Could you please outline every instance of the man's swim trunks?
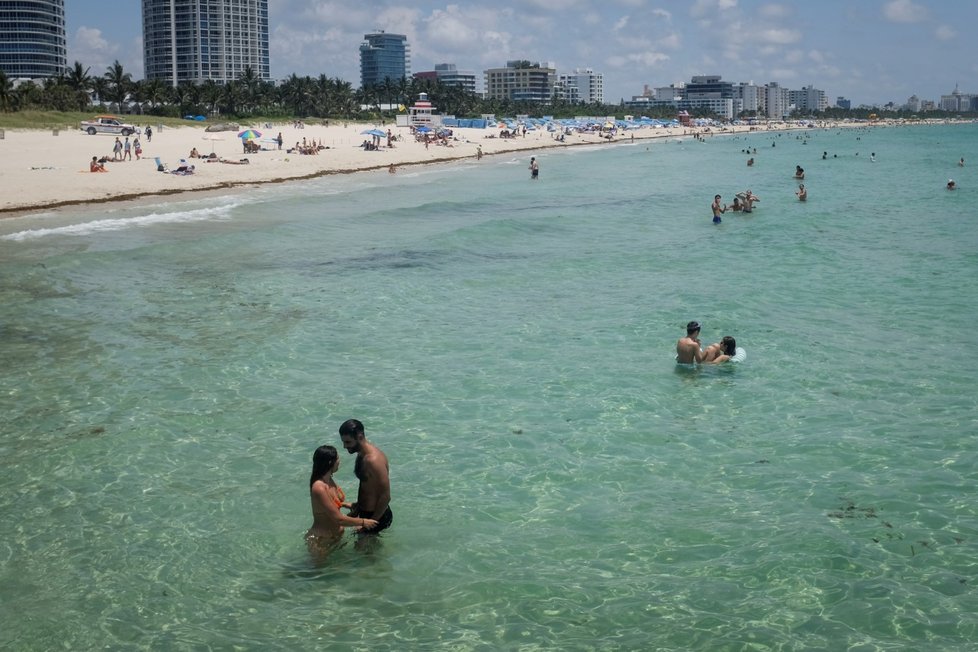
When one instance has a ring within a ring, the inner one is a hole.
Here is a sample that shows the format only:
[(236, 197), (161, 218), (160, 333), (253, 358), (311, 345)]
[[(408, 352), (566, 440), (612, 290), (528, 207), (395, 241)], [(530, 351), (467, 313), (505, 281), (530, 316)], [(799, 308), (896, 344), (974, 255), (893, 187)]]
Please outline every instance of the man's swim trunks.
[[(378, 519), (378, 525), (372, 529), (368, 529), (364, 528), (361, 532), (369, 534), (377, 534), (391, 526), (393, 519), (393, 515), (391, 509), (388, 507), (384, 513), (383, 516)], [(360, 518), (374, 518), (372, 511), (360, 511), (356, 516)]]
[(722, 222), (722, 221), (719, 215), (715, 215), (713, 218), (713, 222), (714, 224), (718, 224)]

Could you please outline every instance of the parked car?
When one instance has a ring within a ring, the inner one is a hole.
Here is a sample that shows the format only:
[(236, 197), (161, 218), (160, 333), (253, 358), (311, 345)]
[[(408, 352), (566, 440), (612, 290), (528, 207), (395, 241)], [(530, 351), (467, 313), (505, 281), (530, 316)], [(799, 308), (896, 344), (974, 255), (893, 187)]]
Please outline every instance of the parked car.
[(93, 120), (81, 122), (81, 129), (90, 135), (94, 135), (98, 133), (104, 133), (114, 135), (130, 136), (137, 131), (136, 127), (130, 124), (123, 123), (118, 117), (105, 115), (103, 116), (96, 116)]

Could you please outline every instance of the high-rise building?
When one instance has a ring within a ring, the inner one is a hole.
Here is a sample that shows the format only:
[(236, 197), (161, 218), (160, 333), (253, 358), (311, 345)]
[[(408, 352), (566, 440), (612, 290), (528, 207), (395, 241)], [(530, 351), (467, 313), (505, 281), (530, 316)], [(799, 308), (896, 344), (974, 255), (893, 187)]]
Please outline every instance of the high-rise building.
[(43, 78), (56, 76), (66, 71), (66, 44), (64, 10), (64, 0), (0, 0), (0, 69), (10, 78)]
[(805, 112), (817, 112), (822, 111), (828, 108), (828, 101), (824, 91), (817, 89), (810, 85), (799, 90), (791, 90), (789, 102), (798, 110)]
[(508, 61), (506, 67), (485, 70), (485, 96), (489, 99), (501, 99), (515, 101), (524, 101), (542, 104), (549, 104), (554, 94), (554, 87), (557, 81), (557, 71), (554, 63), (532, 63), (521, 59), (521, 61)]
[(145, 79), (164, 79), (174, 86), (184, 82), (198, 83), (209, 80), (221, 83), (238, 79), (248, 66), (260, 80), (270, 80), (268, 0), (142, 0)]
[(591, 68), (576, 68), (573, 73), (559, 75), (559, 83), (563, 87), (565, 95), (564, 99), (573, 103), (604, 104), (603, 83), (603, 74), (594, 72)]
[(435, 64), (434, 70), (414, 73), (413, 77), (421, 79), (427, 79), (436, 80), (440, 83), (446, 86), (455, 86), (472, 93), (476, 93), (476, 77), (474, 72), (462, 70), (458, 70), (456, 64), (450, 63)]
[(375, 33), (366, 34), (359, 48), (360, 54), (361, 88), (365, 88), (383, 83), (387, 80), (397, 81), (410, 75), (410, 49), (405, 35), (389, 34), (382, 30)]

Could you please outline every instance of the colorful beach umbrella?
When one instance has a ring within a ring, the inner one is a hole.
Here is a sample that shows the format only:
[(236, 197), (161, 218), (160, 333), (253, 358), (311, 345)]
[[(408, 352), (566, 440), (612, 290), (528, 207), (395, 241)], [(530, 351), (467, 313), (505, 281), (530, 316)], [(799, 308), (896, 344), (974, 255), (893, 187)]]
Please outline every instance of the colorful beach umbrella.
[(246, 130), (239, 132), (237, 136), (242, 139), (249, 140), (257, 139), (262, 136), (261, 132), (253, 129), (246, 129)]

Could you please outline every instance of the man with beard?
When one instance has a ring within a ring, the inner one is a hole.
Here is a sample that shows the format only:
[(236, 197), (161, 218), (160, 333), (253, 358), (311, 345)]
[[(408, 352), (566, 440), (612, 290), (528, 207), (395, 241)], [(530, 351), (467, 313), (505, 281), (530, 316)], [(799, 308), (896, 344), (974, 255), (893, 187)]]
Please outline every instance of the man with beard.
[(359, 481), (357, 501), (352, 505), (350, 516), (378, 520), (378, 525), (373, 528), (365, 528), (360, 531), (365, 534), (376, 534), (392, 525), (393, 516), (389, 506), (390, 500), (389, 464), (386, 456), (380, 449), (365, 438), (364, 427), (359, 420), (349, 419), (340, 426), (339, 431), (342, 443), (348, 453), (357, 455), (355, 463), (354, 472)]

